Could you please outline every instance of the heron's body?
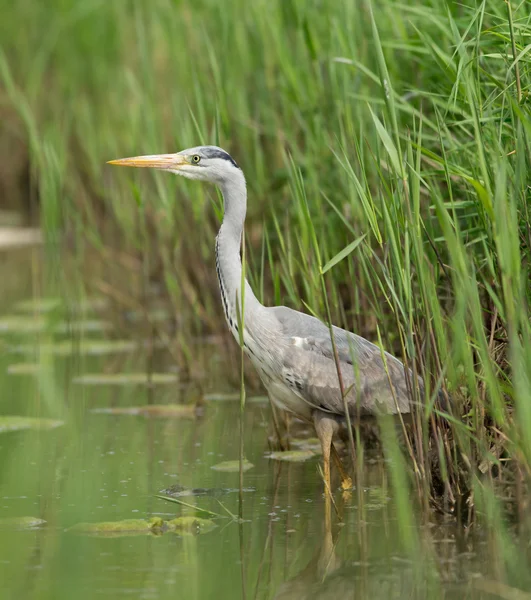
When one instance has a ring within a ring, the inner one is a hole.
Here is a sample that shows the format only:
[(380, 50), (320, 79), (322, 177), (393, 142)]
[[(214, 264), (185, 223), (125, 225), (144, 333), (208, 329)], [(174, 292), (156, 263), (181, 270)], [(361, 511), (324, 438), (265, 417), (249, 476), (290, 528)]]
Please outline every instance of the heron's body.
[[(177, 173), (189, 178), (209, 181), (220, 186), (224, 200), (224, 218), (216, 240), (216, 266), (223, 308), (229, 328), (239, 343), (240, 337), (238, 322), (244, 325), (243, 337), (244, 349), (258, 372), (273, 403), (305, 420), (313, 420), (322, 443), (326, 465), (330, 455), (331, 440), (338, 423), (345, 418), (345, 404), (342, 396), (329, 328), (316, 318), (286, 307), (265, 307), (258, 301), (247, 281), (243, 278), (240, 251), (247, 199), (245, 176), (233, 159), (222, 149), (212, 146), (204, 146), (185, 150), (176, 154), (137, 157), (110, 162), (130, 166), (152, 167)], [(334, 326), (333, 333), (348, 410), (352, 418), (375, 415), (382, 411), (393, 414), (411, 412), (411, 401), (403, 364), (397, 359), (363, 338)], [(238, 318), (243, 305), (242, 319)]]
[[(243, 171), (234, 167), (231, 179), (220, 184), (225, 204), (224, 218), (216, 240), (216, 266), (223, 308), (227, 323), (236, 340), (240, 341), (237, 312), (243, 301), (244, 350), (257, 370), (273, 402), (281, 408), (310, 421), (315, 410), (344, 418), (344, 403), (342, 398), (329, 328), (315, 317), (284, 307), (265, 307), (258, 301), (248, 283), (244, 281), (245, 290), (242, 294), (242, 272), (240, 249), (246, 210), (246, 186)], [(352, 417), (373, 415), (379, 411), (394, 413), (411, 411), (403, 364), (390, 354), (385, 354), (385, 366), (380, 348), (361, 337), (334, 326), (333, 331), (338, 355), (347, 402)]]

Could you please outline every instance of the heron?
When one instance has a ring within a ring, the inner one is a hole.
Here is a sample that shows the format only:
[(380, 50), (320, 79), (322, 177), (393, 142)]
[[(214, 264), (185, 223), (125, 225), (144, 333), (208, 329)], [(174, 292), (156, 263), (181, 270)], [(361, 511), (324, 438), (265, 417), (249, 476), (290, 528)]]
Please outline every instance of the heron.
[(315, 317), (284, 306), (264, 306), (256, 297), (246, 278), (242, 276), (241, 245), (247, 206), (246, 179), (242, 170), (228, 152), (217, 146), (198, 146), (170, 154), (137, 156), (109, 161), (112, 165), (158, 169), (191, 179), (213, 183), (221, 189), (224, 205), (223, 218), (215, 243), (215, 262), (223, 310), (228, 327), (258, 372), (273, 405), (313, 424), (322, 448), (325, 485), (330, 492), (330, 456), (338, 457), (333, 445), (333, 437), (344, 425), (366, 417), (374, 417), (381, 413), (407, 415), (412, 412), (411, 373), (401, 361), (361, 336), (335, 326), (329, 327)]

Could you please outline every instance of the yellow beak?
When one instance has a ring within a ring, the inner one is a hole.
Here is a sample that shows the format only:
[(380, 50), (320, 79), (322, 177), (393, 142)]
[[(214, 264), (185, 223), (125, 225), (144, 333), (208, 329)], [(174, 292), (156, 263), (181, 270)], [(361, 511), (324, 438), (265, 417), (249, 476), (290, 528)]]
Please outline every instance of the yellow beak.
[(125, 158), (108, 161), (108, 164), (123, 166), (142, 168), (154, 168), (164, 170), (174, 170), (188, 163), (183, 155), (175, 154), (161, 154), (159, 155), (150, 155)]

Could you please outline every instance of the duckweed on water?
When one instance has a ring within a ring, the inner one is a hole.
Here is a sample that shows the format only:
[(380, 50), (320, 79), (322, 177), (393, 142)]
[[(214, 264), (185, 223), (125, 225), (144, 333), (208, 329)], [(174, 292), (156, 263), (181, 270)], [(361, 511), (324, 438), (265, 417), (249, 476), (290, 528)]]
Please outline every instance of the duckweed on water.
[(51, 320), (43, 316), (9, 315), (0, 319), (0, 333), (25, 334), (29, 334), (42, 333), (46, 332), (60, 334), (77, 333), (89, 333), (100, 332), (110, 330), (112, 326), (110, 322), (95, 319), (55, 323)]
[(161, 517), (153, 517), (149, 519), (131, 519), (119, 521), (88, 523), (80, 523), (70, 528), (69, 531), (83, 534), (107, 536), (113, 537), (125, 535), (161, 534), (167, 532), (176, 533), (180, 535), (195, 535), (209, 532), (218, 527), (212, 520), (189, 516), (182, 516), (165, 522)]
[(296, 438), (290, 439), (291, 445), (296, 447), (301, 450), (310, 450), (317, 454), (321, 454), (322, 452), (320, 441), (317, 437), (311, 437), (306, 439), (302, 438)]
[(13, 528), (22, 529), (33, 528), (41, 526), (46, 524), (45, 520), (36, 517), (28, 516), (24, 516), (20, 517), (16, 517), (0, 518), (0, 528)]
[(16, 311), (27, 313), (48, 313), (58, 309), (64, 304), (62, 299), (57, 297), (49, 297), (45, 298), (33, 298), (20, 301), (16, 303), (14, 307)]
[[(38, 350), (40, 354), (49, 354), (57, 356), (69, 356), (75, 354), (98, 355), (103, 355), (132, 352), (138, 348), (139, 344), (133, 340), (87, 340), (77, 343), (73, 340), (64, 340), (57, 343), (46, 343), (38, 345)], [(35, 345), (29, 344), (22, 344), (11, 348), (11, 352), (21, 354), (35, 354), (36, 350)]]
[[(210, 393), (204, 394), (203, 399), (207, 402), (223, 402), (240, 401), (240, 392), (228, 393), (224, 393), (214, 392)], [(264, 395), (258, 395), (256, 396), (250, 396), (246, 398), (246, 403), (268, 403), (268, 398)]]
[(66, 304), (64, 299), (56, 297), (45, 297), (41, 298), (32, 298), (21, 301), (15, 304), (14, 309), (19, 312), (30, 313), (47, 313), (67, 307), (71, 310), (75, 309), (80, 312), (87, 312), (100, 311), (104, 309), (108, 306), (108, 300), (104, 298), (100, 297), (87, 298), (72, 304)]
[(288, 462), (304, 462), (316, 456), (316, 453), (308, 449), (306, 450), (278, 451), (272, 452), (268, 454), (268, 458), (275, 460), (283, 461)]
[[(240, 466), (239, 460), (232, 460), (230, 461), (224, 461), (215, 465), (211, 466), (212, 470), (223, 472), (239, 472)], [(254, 465), (245, 459), (242, 466), (243, 471), (247, 471), (253, 468)]]
[(158, 517), (153, 517), (148, 520), (142, 519), (128, 519), (120, 521), (101, 522), (91, 523), (79, 523), (70, 528), (69, 531), (90, 534), (111, 534), (116, 533), (133, 534), (150, 533), (163, 528), (164, 522), (162, 518)]
[(191, 516), (181, 516), (165, 523), (169, 531), (181, 534), (191, 534), (208, 533), (217, 527), (216, 523), (209, 519), (200, 518)]
[(176, 374), (168, 373), (92, 373), (73, 378), (73, 382), (78, 384), (89, 385), (129, 385), (170, 384), (178, 382), (179, 378)]
[(0, 416), (0, 433), (13, 431), (26, 430), (41, 430), (52, 429), (64, 425), (63, 421), (51, 419), (20, 416)]
[(36, 375), (42, 371), (42, 366), (37, 363), (15, 363), (7, 366), (7, 373), (14, 375)]
[(129, 407), (117, 407), (99, 408), (91, 409), (93, 413), (116, 415), (130, 415), (135, 416), (158, 417), (187, 418), (195, 418), (197, 409), (195, 405), (180, 405), (176, 404), (158, 405), (154, 404), (150, 405)]
[(40, 316), (36, 317), (16, 315), (8, 315), (0, 319), (0, 333), (13, 333), (28, 334), (44, 332), (51, 329), (51, 324), (49, 320)]

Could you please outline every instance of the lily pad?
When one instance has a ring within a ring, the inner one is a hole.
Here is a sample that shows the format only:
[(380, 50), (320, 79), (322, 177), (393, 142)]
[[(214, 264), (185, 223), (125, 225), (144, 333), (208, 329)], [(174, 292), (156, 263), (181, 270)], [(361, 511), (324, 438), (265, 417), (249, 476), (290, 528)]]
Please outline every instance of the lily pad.
[(317, 455), (311, 450), (294, 450), (292, 451), (279, 451), (271, 452), (268, 456), (268, 458), (275, 460), (290, 462), (303, 462)]
[(322, 452), (321, 444), (318, 438), (315, 437), (311, 438), (294, 438), (290, 439), (290, 443), (294, 446), (301, 450), (310, 450), (317, 454), (321, 454)]
[[(239, 472), (240, 468), (240, 460), (233, 460), (231, 461), (224, 461), (215, 465), (211, 466), (211, 469), (222, 472)], [(251, 469), (255, 466), (246, 459), (243, 462), (242, 468), (244, 472)]]
[(0, 318), (0, 333), (10, 332), (11, 333), (24, 333), (28, 334), (37, 333), (45, 331), (49, 325), (49, 321), (47, 319), (40, 317), (36, 317), (16, 315), (11, 315)]
[(88, 523), (79, 523), (70, 528), (69, 531), (94, 535), (133, 534), (141, 534), (159, 532), (163, 529), (164, 525), (163, 519), (159, 517), (154, 517), (148, 520), (140, 519), (130, 519), (119, 521)]
[(213, 392), (215, 393), (209, 393), (204, 395), (203, 399), (208, 402), (217, 402), (234, 401), (238, 401), (240, 398), (240, 393), (219, 393)]
[(43, 316), (13, 315), (10, 315), (0, 318), (0, 333), (28, 334), (32, 334), (48, 332), (53, 333), (66, 334), (75, 332), (82, 333), (100, 332), (111, 329), (113, 325), (109, 322), (100, 320), (82, 320), (76, 321), (55, 323), (49, 319)]
[(67, 306), (70, 310), (74, 309), (80, 312), (98, 311), (106, 308), (108, 304), (108, 300), (101, 297), (86, 298), (76, 303), (65, 303), (64, 300), (58, 297), (45, 297), (41, 298), (33, 298), (21, 301), (15, 305), (15, 311), (30, 313), (48, 313)]
[(39, 518), (28, 516), (21, 517), (16, 517), (0, 518), (0, 528), (22, 528), (22, 529), (39, 527), (47, 523), (45, 520)]
[(161, 517), (153, 517), (149, 519), (131, 519), (119, 521), (92, 523), (80, 523), (70, 528), (69, 531), (79, 533), (97, 536), (118, 537), (123, 536), (152, 534), (159, 535), (166, 532), (172, 532), (181, 535), (195, 535), (209, 532), (217, 526), (214, 522), (208, 519), (190, 516), (183, 516), (165, 522)]
[(112, 373), (108, 374), (102, 373), (87, 374), (74, 378), (72, 382), (85, 385), (118, 385), (141, 384), (145, 385), (152, 384), (170, 384), (178, 382), (179, 378), (176, 374), (168, 373)]
[(255, 396), (250, 396), (246, 398), (246, 403), (249, 403), (264, 404), (270, 401), (269, 400), (267, 396), (263, 395), (259, 395)]
[(208, 533), (217, 527), (217, 525), (213, 520), (190, 516), (181, 516), (165, 523), (169, 531), (172, 531), (179, 534), (197, 535), (198, 534)]
[(87, 320), (82, 320), (60, 323), (53, 327), (53, 332), (62, 334), (75, 333), (94, 333), (112, 330), (112, 322), (96, 319), (85, 319)]
[(91, 409), (93, 413), (116, 415), (127, 415), (153, 417), (191, 418), (196, 417), (196, 409), (195, 405), (188, 405), (172, 404), (160, 405), (154, 404), (152, 405), (125, 407), (111, 407)]
[(46, 313), (54, 311), (62, 305), (62, 300), (59, 298), (50, 297), (46, 298), (33, 298), (19, 302), (15, 305), (15, 309), (22, 312), (41, 313)]
[(0, 433), (5, 432), (23, 430), (44, 430), (56, 428), (64, 424), (64, 421), (50, 419), (20, 416), (0, 416)]
[(35, 375), (39, 374), (42, 370), (42, 366), (37, 363), (16, 363), (8, 366), (7, 371), (8, 374), (23, 375)]
[[(228, 393), (215, 393), (209, 393), (204, 395), (203, 398), (206, 402), (221, 402), (240, 401), (240, 392)], [(264, 403), (268, 401), (267, 396), (250, 396), (246, 398), (246, 403)]]
[(76, 343), (71, 340), (65, 340), (55, 344), (47, 343), (37, 345), (29, 344), (25, 344), (13, 347), (11, 351), (15, 353), (28, 354), (34, 354), (38, 348), (40, 353), (46, 353), (58, 356), (69, 356), (73, 354), (103, 355), (130, 352), (135, 350), (139, 344), (133, 340), (84, 340), (80, 343)]

